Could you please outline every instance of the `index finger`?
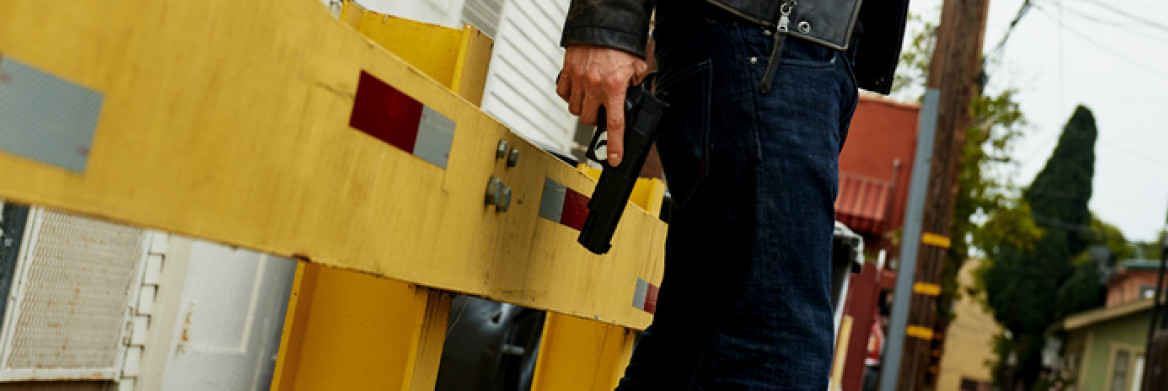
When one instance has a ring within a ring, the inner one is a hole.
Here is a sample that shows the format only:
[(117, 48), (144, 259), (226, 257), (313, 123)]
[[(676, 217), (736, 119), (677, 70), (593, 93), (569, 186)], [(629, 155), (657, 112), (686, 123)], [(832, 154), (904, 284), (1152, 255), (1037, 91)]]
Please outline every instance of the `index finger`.
[(624, 152), (624, 112), (625, 90), (620, 89), (616, 92), (610, 93), (608, 101), (604, 104), (606, 117), (606, 130), (608, 134), (606, 147), (608, 154), (608, 161), (610, 166), (615, 167), (619, 166), (623, 158)]

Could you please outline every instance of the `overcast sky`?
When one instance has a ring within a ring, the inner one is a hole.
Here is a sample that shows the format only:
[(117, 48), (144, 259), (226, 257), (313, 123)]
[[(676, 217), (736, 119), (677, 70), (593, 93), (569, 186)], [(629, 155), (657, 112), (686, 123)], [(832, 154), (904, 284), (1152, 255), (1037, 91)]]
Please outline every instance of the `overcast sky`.
[[(1154, 240), (1168, 217), (1168, 94), (1168, 0), (1033, 0), (1031, 10), (1023, 16), (1006, 43), (1000, 65), (990, 68), (990, 90), (1000, 90), (1007, 86), (1019, 89), (1018, 101), (1030, 124), (1013, 155), (1021, 163), (1014, 175), (1016, 184), (1028, 185), (1048, 158), (1065, 123), (1076, 106), (1082, 104), (1092, 110), (1100, 133), (1097, 143), (1093, 195), (1089, 207), (1104, 220), (1118, 226), (1129, 240)], [(988, 51), (1000, 41), (1024, 0), (992, 0), (984, 45)], [(910, 7), (913, 12), (937, 16), (941, 0), (911, 0)]]

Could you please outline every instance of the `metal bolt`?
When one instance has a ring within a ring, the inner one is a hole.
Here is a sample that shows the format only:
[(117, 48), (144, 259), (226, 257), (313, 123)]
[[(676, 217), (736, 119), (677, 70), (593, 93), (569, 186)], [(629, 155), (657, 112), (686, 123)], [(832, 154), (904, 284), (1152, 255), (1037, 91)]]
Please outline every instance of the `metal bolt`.
[(488, 182), (486, 193), (485, 203), (488, 205), (498, 205), (500, 199), (502, 195), (502, 189), (503, 185), (500, 178), (491, 177)]
[(501, 189), (500, 195), (497, 200), (496, 205), (497, 211), (502, 212), (507, 212), (511, 203), (512, 193), (512, 188), (509, 186), (503, 185)]
[(519, 158), (519, 151), (516, 147), (516, 149), (511, 149), (508, 155), (507, 162), (507, 167), (514, 167), (517, 165)]
[(489, 178), (489, 179), (486, 191), (485, 203), (488, 205), (494, 205), (497, 212), (506, 212), (509, 208), (511, 202), (512, 188), (503, 184), (500, 178), (494, 177)]
[(750, 57), (749, 59), (749, 63), (752, 64), (757, 64), (758, 60), (757, 57)]
[(496, 159), (501, 159), (505, 157), (508, 149), (509, 145), (506, 141), (500, 140), (497, 146), (496, 155)]
[(798, 23), (797, 27), (799, 31), (803, 33), (807, 33), (811, 31), (811, 26), (809, 22), (805, 21), (802, 21)]

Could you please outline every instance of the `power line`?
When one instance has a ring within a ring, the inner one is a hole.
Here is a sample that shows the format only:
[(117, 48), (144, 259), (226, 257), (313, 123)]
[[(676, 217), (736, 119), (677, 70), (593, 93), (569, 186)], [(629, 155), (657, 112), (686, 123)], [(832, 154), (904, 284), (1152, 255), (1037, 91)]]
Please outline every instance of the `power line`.
[[(1075, 35), (1096, 47), (1113, 55), (1117, 58), (1129, 63), (1167, 81), (1168, 81), (1168, 74), (1162, 73), (1163, 71), (1150, 67), (1122, 54), (1107, 46), (1073, 29), (1063, 28), (1061, 29), (1064, 30)], [(1055, 20), (1055, 18), (1047, 13), (1043, 7), (1037, 7), (1041, 10), (1043, 10), (1042, 14), (1050, 19)]]
[(1058, 20), (1057, 24), (1059, 29), (1058, 36), (1058, 50), (1059, 94), (1059, 105), (1060, 113), (1063, 108), (1065, 108), (1065, 74), (1064, 70), (1065, 58), (1063, 50), (1063, 32), (1064, 28), (1063, 24), (1062, 5), (1062, 1), (1057, 1), (1056, 4), (1058, 8)]
[(1168, 161), (1161, 160), (1147, 155), (1136, 150), (1130, 149), (1117, 143), (1112, 142), (1102, 138), (1097, 139), (1103, 144), (1143, 159), (1149, 162), (1154, 163), (1168, 169)]
[[(1104, 19), (1073, 7), (1063, 7), (1061, 0), (1055, 4), (1059, 7), (1060, 12), (1065, 9), (1075, 16), (1084, 20), (1106, 26), (1110, 29), (1115, 30), (1125, 30), (1130, 27), (1128, 21), (1123, 21)], [(1168, 45), (1168, 41), (1161, 37), (1153, 35), (1141, 34), (1143, 32), (1127, 31), (1140, 37), (1160, 43)], [(1168, 33), (1168, 29), (1163, 32)]]
[(983, 68), (986, 61), (990, 58), (999, 56), (1005, 44), (1021, 19), (1029, 10), (1032, 5), (1031, 0), (1025, 0), (1014, 18), (1010, 23), (1002, 38), (988, 54), (983, 57)]
[(1098, 6), (1099, 7), (1106, 9), (1114, 13), (1131, 19), (1142, 23), (1148, 26), (1168, 32), (1168, 26), (1142, 17), (1128, 12), (1105, 3), (1100, 2), (1096, 0), (1080, 0), (1080, 1)]

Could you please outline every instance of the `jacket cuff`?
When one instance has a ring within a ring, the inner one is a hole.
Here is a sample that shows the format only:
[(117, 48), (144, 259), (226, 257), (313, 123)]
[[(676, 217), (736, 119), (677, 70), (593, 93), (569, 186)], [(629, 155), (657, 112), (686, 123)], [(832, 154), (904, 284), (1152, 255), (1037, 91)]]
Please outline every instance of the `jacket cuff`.
[(646, 34), (640, 35), (624, 31), (594, 26), (581, 26), (569, 27), (565, 26), (559, 45), (566, 48), (571, 45), (588, 45), (606, 47), (624, 51), (644, 59), (647, 42)]

